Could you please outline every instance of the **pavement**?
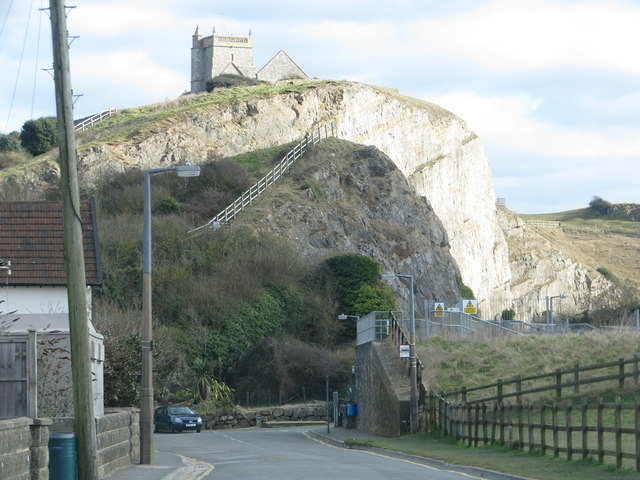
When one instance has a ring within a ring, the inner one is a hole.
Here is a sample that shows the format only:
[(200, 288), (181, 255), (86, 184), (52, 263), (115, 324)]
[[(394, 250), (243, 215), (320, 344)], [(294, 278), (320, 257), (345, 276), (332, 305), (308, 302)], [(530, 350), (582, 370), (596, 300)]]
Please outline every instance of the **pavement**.
[[(532, 480), (528, 478), (501, 473), (476, 467), (457, 465), (420, 456), (410, 455), (372, 447), (362, 446), (364, 442), (382, 437), (351, 428), (335, 427), (331, 424), (328, 430), (326, 424), (322, 427), (313, 425), (305, 432), (309, 437), (337, 447), (347, 448), (362, 449), (390, 457), (424, 464), (436, 468), (465, 474), (475, 478), (480, 478), (490, 480)], [(193, 480), (201, 477), (204, 472), (198, 470), (199, 464), (191, 459), (179, 455), (155, 451), (154, 456), (154, 463), (150, 465), (143, 465), (137, 464), (118, 470), (108, 477), (109, 480)], [(346, 440), (357, 440), (360, 445), (353, 445)]]

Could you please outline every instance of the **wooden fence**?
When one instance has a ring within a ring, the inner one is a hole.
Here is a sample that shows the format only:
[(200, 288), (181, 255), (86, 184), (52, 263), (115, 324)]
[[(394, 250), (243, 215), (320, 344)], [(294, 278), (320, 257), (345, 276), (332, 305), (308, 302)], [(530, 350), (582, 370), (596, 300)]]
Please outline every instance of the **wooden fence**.
[[(540, 451), (543, 455), (566, 456), (567, 460), (594, 457), (601, 463), (615, 463), (617, 468), (628, 467), (640, 472), (640, 397), (632, 404), (623, 404), (619, 396), (613, 403), (585, 399), (583, 386), (596, 383), (609, 382), (619, 389), (623, 389), (631, 377), (638, 386), (640, 357), (635, 357), (601, 364), (557, 370), (553, 372), (498, 381), (491, 384), (451, 391), (440, 394), (430, 393), (425, 406), (425, 418), (429, 430), (453, 437), (472, 446), (496, 444), (523, 450)], [(550, 391), (556, 399), (552, 402), (542, 401), (535, 405), (526, 396)], [(567, 397), (568, 392), (574, 397), (581, 394), (580, 405), (574, 405)], [(508, 403), (504, 399), (512, 399), (515, 403)]]
[(559, 369), (554, 372), (538, 374), (525, 377), (518, 376), (507, 380), (498, 379), (495, 383), (469, 388), (464, 387), (457, 390), (442, 393), (443, 398), (454, 397), (456, 402), (463, 403), (489, 402), (494, 401), (501, 402), (505, 399), (515, 397), (518, 402), (526, 395), (548, 391), (553, 393), (556, 399), (561, 399), (568, 388), (574, 394), (580, 394), (582, 385), (606, 382), (614, 382), (618, 388), (624, 388), (626, 379), (633, 378), (637, 385), (640, 374), (639, 365), (640, 359), (637, 355), (628, 359), (621, 358), (616, 361), (594, 365), (584, 366), (577, 364), (571, 369)]
[(440, 396), (431, 393), (426, 410), (429, 429), (454, 438), (471, 446), (500, 445), (519, 450), (538, 451), (543, 455), (565, 456), (567, 460), (597, 458), (599, 463), (615, 463), (617, 468), (628, 467), (640, 472), (640, 398), (633, 404), (622, 404), (619, 396), (613, 404), (600, 401), (591, 404), (586, 401), (578, 406), (555, 403), (536, 406), (519, 403), (513, 405), (494, 402), (490, 405), (483, 403), (452, 404)]

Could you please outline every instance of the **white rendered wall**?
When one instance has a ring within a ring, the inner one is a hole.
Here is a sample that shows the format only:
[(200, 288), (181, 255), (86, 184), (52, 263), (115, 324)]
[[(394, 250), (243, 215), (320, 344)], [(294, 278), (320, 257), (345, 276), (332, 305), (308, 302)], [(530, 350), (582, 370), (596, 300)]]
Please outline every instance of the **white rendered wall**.
[[(0, 306), (0, 311), (6, 313), (15, 311), (16, 314), (47, 314), (68, 313), (68, 309), (67, 288), (62, 286), (56, 287), (0, 287), (0, 300), (4, 301)], [(91, 315), (92, 295), (90, 287), (86, 287), (86, 298), (89, 320), (91, 320)]]

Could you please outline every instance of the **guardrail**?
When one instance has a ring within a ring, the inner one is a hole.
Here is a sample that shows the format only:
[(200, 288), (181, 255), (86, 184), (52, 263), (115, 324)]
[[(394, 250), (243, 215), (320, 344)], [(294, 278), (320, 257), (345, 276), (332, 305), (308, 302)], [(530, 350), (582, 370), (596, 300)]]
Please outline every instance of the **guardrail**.
[(100, 122), (109, 117), (117, 114), (117, 108), (111, 108), (109, 109), (98, 113), (79, 121), (74, 126), (75, 131), (83, 131), (88, 128), (95, 124)]

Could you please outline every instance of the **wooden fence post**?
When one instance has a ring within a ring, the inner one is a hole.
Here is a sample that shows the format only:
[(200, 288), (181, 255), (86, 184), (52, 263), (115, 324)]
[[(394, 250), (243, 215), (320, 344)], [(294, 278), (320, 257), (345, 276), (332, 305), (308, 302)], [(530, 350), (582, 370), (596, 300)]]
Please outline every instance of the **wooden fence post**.
[(543, 404), (541, 407), (540, 416), (541, 429), (540, 433), (541, 439), (541, 453), (543, 456), (546, 455), (546, 405)]
[(572, 440), (572, 406), (570, 405), (566, 407), (565, 415), (566, 415), (565, 421), (566, 429), (566, 438), (567, 458), (568, 462), (572, 460), (573, 453)]
[(624, 388), (625, 378), (625, 369), (624, 358), (620, 358), (619, 361), (619, 388), (622, 389)]
[(584, 399), (581, 409), (581, 419), (582, 441), (582, 459), (587, 461), (589, 452), (588, 445), (588, 400)]
[(636, 468), (636, 472), (640, 472), (640, 398), (636, 397), (635, 402), (635, 452)]
[(556, 373), (556, 397), (559, 401), (562, 397), (562, 370), (557, 368)]
[(503, 390), (503, 381), (502, 379), (498, 379), (497, 382), (497, 399), (498, 403), (502, 404)]
[(502, 447), (505, 443), (505, 409), (504, 405), (501, 403), (499, 403), (499, 413), (500, 411), (499, 420), (499, 443)]
[(517, 408), (518, 438), (518, 449), (523, 451), (524, 445), (524, 434), (523, 411), (523, 405), (519, 400), (516, 407)]
[(617, 468), (622, 468), (622, 452), (621, 411), (621, 398), (616, 396), (614, 416), (615, 420), (615, 441), (616, 463)]
[(528, 434), (528, 449), (530, 453), (534, 451), (534, 444), (535, 442), (534, 437), (532, 411), (532, 405), (530, 400), (527, 406), (527, 412)]
[(522, 384), (521, 375), (518, 375), (515, 377), (516, 381), (516, 398), (517, 402), (520, 402), (521, 398)]
[(556, 459), (559, 455), (559, 451), (558, 430), (558, 406), (555, 402), (552, 407), (552, 423), (553, 445), (553, 454)]
[(634, 355), (633, 360), (633, 371), (634, 381), (636, 385), (638, 384), (639, 376), (639, 370), (638, 365), (639, 359), (638, 355)]
[(576, 363), (574, 366), (574, 393), (579, 393), (580, 387), (579, 383), (580, 381), (580, 365)]
[(597, 413), (597, 423), (598, 461), (600, 464), (604, 463), (604, 437), (603, 416), (603, 412), (604, 406), (602, 397), (598, 399)]
[(487, 426), (487, 420), (486, 416), (487, 408), (485, 403), (483, 403), (482, 406), (482, 412), (483, 440), (483, 444), (485, 447), (488, 443)]
[(498, 415), (498, 403), (494, 402), (493, 406), (493, 410), (490, 441), (490, 444), (493, 445), (495, 441), (496, 428)]
[(475, 406), (474, 430), (474, 446), (477, 447), (479, 442), (479, 434), (480, 412), (480, 407), (479, 403), (476, 403)]

